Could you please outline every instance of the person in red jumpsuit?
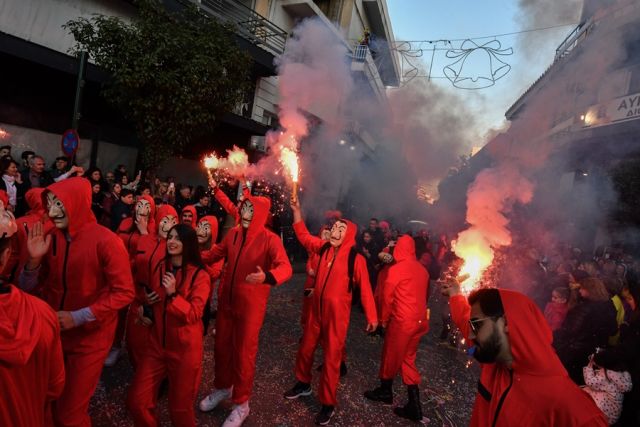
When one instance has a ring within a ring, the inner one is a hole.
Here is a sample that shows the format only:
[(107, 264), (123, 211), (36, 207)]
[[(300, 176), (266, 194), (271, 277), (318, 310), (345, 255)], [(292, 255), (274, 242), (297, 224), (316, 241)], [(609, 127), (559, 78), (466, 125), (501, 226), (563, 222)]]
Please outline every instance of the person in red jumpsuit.
[[(143, 195), (139, 197), (135, 205), (134, 212), (134, 218), (125, 218), (121, 223), (118, 230), (118, 236), (122, 239), (129, 254), (130, 261), (133, 267), (136, 256), (138, 252), (137, 248), (140, 240), (143, 236), (156, 233), (155, 216), (155, 202), (152, 197)], [(105, 366), (110, 367), (114, 365), (122, 354), (122, 346), (126, 328), (129, 307), (125, 307), (119, 311), (118, 322), (116, 333), (112, 347), (105, 361)]]
[(393, 403), (392, 385), (396, 375), (401, 371), (403, 383), (407, 386), (409, 400), (406, 406), (395, 408), (394, 412), (400, 416), (415, 421), (422, 421), (422, 411), (419, 394), (420, 375), (415, 363), (417, 350), (421, 337), (428, 332), (429, 326), (427, 303), (429, 276), (423, 265), (416, 259), (415, 240), (409, 236), (401, 236), (393, 250), (394, 263), (389, 266), (382, 285), (379, 316), (380, 323), (386, 330), (379, 374), (380, 386), (373, 390), (364, 392), (364, 396), (370, 400), (383, 402), (390, 405)]
[(314, 252), (320, 254), (320, 260), (316, 275), (311, 311), (297, 355), (295, 371), (297, 382), (294, 387), (284, 394), (288, 400), (311, 394), (311, 387), (313, 355), (318, 344), (322, 345), (324, 358), (319, 391), (319, 399), (323, 407), (315, 420), (316, 424), (325, 425), (329, 423), (334, 413), (337, 401), (336, 392), (340, 374), (340, 368), (350, 316), (352, 298), (351, 285), (360, 287), (362, 304), (367, 322), (367, 332), (374, 332), (378, 324), (376, 310), (364, 257), (359, 254), (354, 258), (353, 275), (353, 285), (350, 281), (348, 264), (352, 247), (354, 246), (357, 229), (356, 225), (344, 219), (337, 220), (332, 227), (329, 243), (310, 234), (302, 218), (299, 203), (292, 202), (294, 221), (293, 227), (299, 241), (308, 252)]
[[(60, 330), (56, 314), (45, 302), (18, 289), (3, 277), (0, 281), (0, 403), (0, 426), (15, 426), (38, 427), (50, 424), (51, 419), (50, 408), (52, 402), (59, 397), (63, 390), (65, 377), (64, 364), (60, 339)], [(11, 212), (4, 210), (4, 201), (0, 207), (0, 270), (4, 269), (10, 258), (12, 241), (16, 239), (19, 228)]]
[(182, 208), (180, 223), (188, 225), (194, 229), (196, 228), (197, 224), (197, 211), (194, 205), (189, 205)]
[[(31, 288), (41, 282), (44, 300), (56, 311), (61, 330), (61, 338), (65, 361), (66, 381), (63, 393), (55, 403), (53, 410), (54, 421), (57, 426), (90, 426), (91, 422), (87, 411), (90, 399), (98, 383), (104, 362), (113, 341), (117, 322), (118, 310), (128, 305), (134, 297), (134, 289), (129, 260), (123, 243), (113, 232), (98, 224), (91, 208), (91, 183), (83, 178), (71, 178), (48, 186), (43, 195), (50, 220), (57, 228), (45, 238), (41, 232), (29, 238), (28, 245), (30, 258), (21, 274), (21, 285)], [(37, 222), (33, 229), (42, 228)]]
[(214, 246), (210, 252), (205, 254), (204, 261), (208, 264), (226, 257), (227, 265), (219, 294), (216, 324), (215, 351), (216, 355), (214, 389), (212, 393), (200, 402), (200, 410), (207, 411), (214, 409), (221, 401), (231, 397), (235, 407), (225, 421), (224, 427), (240, 426), (250, 413), (249, 402), (252, 391), (259, 335), (265, 315), (267, 303), (271, 287), (286, 282), (292, 275), (292, 268), (280, 238), (272, 232), (265, 228), (271, 202), (268, 198), (248, 195), (241, 204), (240, 212), (241, 222), (230, 230), (220, 244)]
[[(218, 233), (218, 222), (216, 216), (203, 216), (198, 222), (196, 230), (199, 247), (201, 252), (210, 250), (217, 239)], [(216, 283), (221, 276), (224, 263), (223, 259), (205, 266), (210, 276), (211, 282), (211, 290), (210, 297), (206, 304), (203, 316), (204, 333), (206, 336), (210, 321), (213, 315), (211, 309), (211, 300), (213, 297)]]
[(481, 363), (481, 373), (470, 425), (474, 427), (494, 426), (500, 427), (523, 426), (603, 427), (608, 425), (606, 418), (590, 397), (571, 380), (552, 347), (552, 333), (546, 322), (542, 313), (532, 300), (518, 292), (499, 289), (481, 289), (474, 292), (467, 298), (461, 294), (458, 282), (454, 279), (443, 284), (442, 293), (449, 297), (452, 320), (466, 338), (474, 343), (469, 352)]
[(136, 296), (130, 307), (127, 319), (126, 336), (127, 351), (133, 368), (136, 369), (142, 354), (147, 347), (150, 334), (150, 327), (153, 323), (153, 310), (151, 306), (161, 301), (158, 293), (152, 290), (151, 282), (154, 273), (165, 259), (166, 255), (166, 241), (169, 230), (178, 223), (178, 214), (171, 205), (162, 205), (156, 210), (154, 222), (156, 226), (155, 232), (140, 237), (137, 246), (137, 252), (133, 265), (133, 273), (136, 292)]
[(169, 381), (168, 398), (171, 423), (177, 427), (194, 427), (196, 423), (194, 403), (198, 390), (202, 368), (203, 348), (203, 333), (202, 314), (210, 292), (210, 280), (201, 258), (195, 230), (187, 224), (178, 224), (169, 231), (166, 246), (166, 261), (162, 262), (153, 274), (151, 284), (152, 288), (160, 298), (159, 302), (153, 305), (154, 318), (147, 347), (142, 354), (127, 396), (127, 406), (133, 417), (135, 426), (159, 426), (156, 405), (160, 385), (166, 376)]

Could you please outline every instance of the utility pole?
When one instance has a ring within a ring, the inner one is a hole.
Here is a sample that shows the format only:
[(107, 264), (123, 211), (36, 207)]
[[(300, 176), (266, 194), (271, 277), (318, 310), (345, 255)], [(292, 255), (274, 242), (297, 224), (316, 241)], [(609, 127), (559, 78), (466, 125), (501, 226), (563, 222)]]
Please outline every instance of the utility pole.
[(85, 83), (85, 78), (87, 65), (88, 55), (86, 51), (80, 51), (78, 57), (78, 68), (76, 88), (75, 94), (74, 109), (72, 119), (72, 123), (71, 128), (77, 130), (79, 121), (81, 117), (81, 112), (80, 112), (82, 100), (82, 95)]

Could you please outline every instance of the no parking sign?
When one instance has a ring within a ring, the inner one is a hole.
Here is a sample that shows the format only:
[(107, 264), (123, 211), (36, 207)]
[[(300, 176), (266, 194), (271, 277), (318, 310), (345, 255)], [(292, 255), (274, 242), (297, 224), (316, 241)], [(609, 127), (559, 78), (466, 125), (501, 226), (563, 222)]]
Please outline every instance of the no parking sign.
[(69, 129), (63, 133), (61, 143), (61, 150), (67, 157), (72, 158), (75, 154), (78, 149), (79, 145), (79, 135), (75, 129)]

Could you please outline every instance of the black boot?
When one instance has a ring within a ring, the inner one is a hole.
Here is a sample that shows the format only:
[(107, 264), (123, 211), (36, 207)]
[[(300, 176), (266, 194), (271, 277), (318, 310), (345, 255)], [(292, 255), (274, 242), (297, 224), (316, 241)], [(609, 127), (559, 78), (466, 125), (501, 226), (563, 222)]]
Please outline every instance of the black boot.
[(364, 392), (364, 396), (369, 400), (381, 402), (387, 405), (393, 405), (393, 393), (392, 389), (393, 379), (380, 379), (380, 386), (373, 390), (367, 391)]
[(413, 421), (421, 421), (423, 417), (422, 410), (419, 393), (419, 389), (417, 385), (407, 385), (408, 396), (408, 400), (407, 404), (403, 407), (398, 407), (394, 408), (394, 413), (399, 416)]

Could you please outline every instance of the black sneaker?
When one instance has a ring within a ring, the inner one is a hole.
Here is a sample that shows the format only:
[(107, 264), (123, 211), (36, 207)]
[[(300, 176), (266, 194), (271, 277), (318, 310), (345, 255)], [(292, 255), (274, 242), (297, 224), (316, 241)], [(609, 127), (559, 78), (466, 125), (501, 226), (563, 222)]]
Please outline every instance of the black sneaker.
[(334, 414), (334, 406), (323, 405), (320, 411), (316, 417), (315, 420), (315, 424), (320, 425), (328, 425), (331, 419)]
[(284, 393), (284, 398), (292, 400), (302, 396), (309, 396), (312, 392), (310, 384), (298, 381), (293, 388)]

